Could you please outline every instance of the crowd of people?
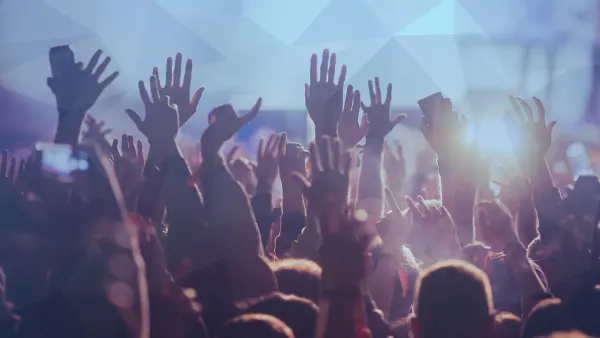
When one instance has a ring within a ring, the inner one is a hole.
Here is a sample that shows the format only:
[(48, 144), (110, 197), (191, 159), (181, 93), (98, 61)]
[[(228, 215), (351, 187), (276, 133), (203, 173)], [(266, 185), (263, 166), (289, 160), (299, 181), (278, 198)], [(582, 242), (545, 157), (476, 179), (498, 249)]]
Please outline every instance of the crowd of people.
[[(451, 100), (439, 96), (422, 117), (421, 133), (437, 157), (438, 189), (416, 189), (418, 196), (408, 192), (405, 163), (400, 148), (387, 145), (386, 138), (404, 116), (391, 116), (392, 84), (381, 84), (377, 77), (368, 82), (368, 93), (362, 93), (346, 83), (346, 66), (339, 66), (336, 55), (325, 49), (321, 56), (312, 55), (305, 92), (306, 111), (315, 125), (315, 139), (307, 145), (289, 142), (284, 131), (260, 141), (255, 160), (249, 160), (232, 151), (224, 157), (222, 146), (260, 113), (261, 97), (247, 115), (239, 115), (229, 103), (216, 107), (207, 115), (208, 127), (199, 133), (198, 165), (187, 162), (176, 140), (180, 128), (195, 114), (204, 89), (192, 90), (192, 59), (184, 63), (181, 53), (166, 60), (165, 76), (157, 66), (138, 86), (145, 113), (125, 110), (145, 140), (126, 135), (111, 142), (105, 124), (86, 114), (119, 73), (105, 74), (111, 59), (98, 50), (87, 63), (67, 62), (46, 81), (56, 99), (58, 125), (54, 142), (35, 149), (28, 158), (14, 158), (4, 150), (0, 164), (0, 337), (39, 338), (231, 338), (254, 337), (340, 338), (387, 337), (600, 337), (600, 244), (597, 240), (600, 193), (598, 178), (587, 177), (570, 190), (555, 186), (545, 160), (556, 122), (547, 122), (542, 101), (507, 97), (513, 123), (511, 131), (518, 171), (502, 188), (500, 197), (489, 193), (489, 157), (464, 137), (468, 121), (453, 109)], [(74, 160), (88, 162), (67, 173), (70, 180), (58, 179), (47, 167), (52, 148), (71, 149)], [(281, 181), (282, 196), (274, 196), (274, 185)]]

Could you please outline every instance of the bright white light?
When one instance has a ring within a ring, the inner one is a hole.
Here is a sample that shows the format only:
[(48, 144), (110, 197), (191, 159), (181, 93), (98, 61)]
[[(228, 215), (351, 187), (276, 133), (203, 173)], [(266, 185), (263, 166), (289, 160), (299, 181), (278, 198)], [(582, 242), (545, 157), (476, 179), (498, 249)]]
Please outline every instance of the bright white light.
[(476, 127), (471, 125), (467, 128), (465, 137), (468, 143), (475, 142), (478, 148), (485, 153), (508, 153), (513, 151), (513, 145), (509, 137), (503, 120), (499, 118), (482, 118), (478, 123)]

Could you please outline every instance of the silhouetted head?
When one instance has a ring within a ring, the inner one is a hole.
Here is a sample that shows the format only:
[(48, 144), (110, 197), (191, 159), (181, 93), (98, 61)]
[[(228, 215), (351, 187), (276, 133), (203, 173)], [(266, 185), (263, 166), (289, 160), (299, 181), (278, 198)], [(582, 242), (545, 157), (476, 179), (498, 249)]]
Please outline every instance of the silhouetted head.
[(567, 331), (571, 329), (567, 319), (564, 307), (561, 300), (557, 298), (541, 300), (532, 310), (525, 320), (522, 330), (521, 337), (526, 338), (530, 338), (542, 336), (546, 336), (554, 332)]
[(314, 303), (307, 299), (275, 292), (266, 296), (241, 302), (237, 304), (237, 308), (243, 313), (247, 314), (252, 313), (260, 313), (273, 316), (282, 321), (292, 329), (295, 337), (302, 338), (310, 338), (314, 337), (316, 324), (318, 313), (318, 308)]
[(494, 317), (494, 327), (493, 338), (508, 338), (519, 337), (521, 328), (521, 319), (513, 314), (508, 312), (499, 312)]
[(263, 314), (255, 314), (254, 313), (240, 316), (232, 319), (225, 323), (216, 336), (219, 338), (243, 338), (250, 337), (273, 338), (294, 338), (294, 335), (291, 329), (280, 320), (272, 316)]
[(302, 259), (285, 259), (281, 260), (273, 261), (270, 265), (276, 276), (280, 292), (309, 299), (317, 304), (320, 298), (321, 282), (321, 274), (322, 270), (320, 266), (313, 261)]
[(452, 337), (491, 337), (493, 328), (492, 299), (491, 287), (487, 276), (479, 269), (465, 261), (450, 260), (434, 265), (423, 272), (417, 282), (415, 297), (415, 315), (411, 321), (411, 329), (415, 338)]

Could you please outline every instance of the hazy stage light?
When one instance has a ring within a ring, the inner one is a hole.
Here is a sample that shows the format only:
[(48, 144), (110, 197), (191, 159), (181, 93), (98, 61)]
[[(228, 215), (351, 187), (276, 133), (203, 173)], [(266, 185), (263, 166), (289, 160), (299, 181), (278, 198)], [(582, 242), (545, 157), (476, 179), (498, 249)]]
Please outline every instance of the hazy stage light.
[(477, 125), (471, 124), (468, 127), (465, 135), (467, 143), (475, 142), (478, 149), (484, 153), (502, 154), (509, 155), (513, 150), (513, 144), (509, 137), (503, 119), (491, 117), (486, 117), (478, 121)]

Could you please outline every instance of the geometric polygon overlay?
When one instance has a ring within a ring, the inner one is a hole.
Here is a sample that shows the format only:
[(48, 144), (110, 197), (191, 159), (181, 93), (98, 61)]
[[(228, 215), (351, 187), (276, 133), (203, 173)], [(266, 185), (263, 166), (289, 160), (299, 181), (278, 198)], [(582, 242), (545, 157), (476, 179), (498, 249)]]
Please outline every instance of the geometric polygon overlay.
[[(4, 0), (0, 8), (0, 84), (10, 93), (17, 93), (51, 107), (54, 103), (44, 78), (49, 74), (47, 52), (52, 45), (71, 44), (78, 60), (87, 61), (98, 47), (113, 58), (109, 71), (118, 70), (122, 74), (100, 99), (92, 113), (108, 120), (122, 121), (124, 108), (139, 105), (136, 81), (148, 78), (154, 65), (164, 68), (165, 57), (181, 52), (194, 60), (193, 87), (206, 86), (205, 99), (200, 103), (201, 110), (207, 110), (209, 105), (232, 101), (236, 107), (244, 108), (259, 95), (263, 97), (266, 108), (299, 110), (303, 108), (303, 84), (307, 81), (310, 55), (327, 48), (338, 54), (338, 62), (348, 65), (348, 82), (365, 92), (367, 81), (375, 76), (394, 84), (393, 106), (414, 107), (418, 99), (438, 90), (451, 97), (461, 98), (468, 89), (488, 88), (514, 91), (519, 82), (523, 36), (521, 31), (527, 1), (433, 0), (178, 0), (114, 0), (92, 1), (57, 0)], [(588, 80), (584, 75), (570, 76), (571, 70), (580, 68), (582, 73), (589, 64), (589, 37), (593, 37), (593, 24), (573, 24), (575, 6), (594, 14), (593, 9), (567, 1), (547, 0), (560, 7), (556, 14), (565, 17), (571, 38), (561, 51), (556, 67), (555, 89), (561, 88), (561, 94), (583, 100), (581, 86), (566, 86), (577, 78), (587, 86)], [(525, 95), (542, 91), (546, 85), (544, 59), (532, 58), (529, 86)]]

